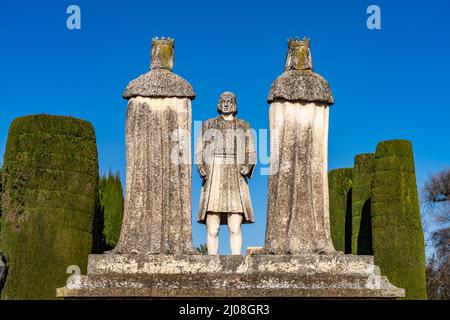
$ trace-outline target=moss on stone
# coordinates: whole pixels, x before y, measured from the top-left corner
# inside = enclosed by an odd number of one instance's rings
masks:
[[[351,253],[351,227],[352,185],[353,168],[345,168],[343,169],[337,169],[329,172],[329,188],[330,210],[330,220],[331,234],[335,250],[347,253]]]
[[[412,147],[409,141],[401,140],[383,141],[377,146],[374,172],[371,209],[373,217],[372,231],[375,262],[380,268],[382,273],[395,285],[406,290],[406,299],[426,299],[426,280],[424,238],[420,218],[420,213],[416,182]]]
[[[8,260],[9,270],[8,277],[2,295],[3,299],[54,299],[57,288],[65,285],[68,277],[67,268],[72,265],[78,265],[82,272],[86,271],[88,255],[92,247],[92,229],[98,189],[98,170],[97,149],[94,130],[90,123],[69,117],[35,115],[15,119],[11,124],[3,164],[3,210],[1,234],[3,251]]]
[[[371,255],[373,254],[371,229],[371,211],[370,213],[372,179],[374,168],[375,155],[371,153],[366,154],[360,154],[355,157],[353,173],[352,206],[352,254]]]

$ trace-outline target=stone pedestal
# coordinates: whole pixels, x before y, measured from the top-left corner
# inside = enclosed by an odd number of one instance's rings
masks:
[[[155,40],[152,52],[152,70],[130,83],[123,96],[129,100],[127,122],[127,192],[123,226],[118,248],[111,254],[89,256],[87,276],[71,276],[66,287],[57,290],[57,297],[72,299],[101,298],[139,298],[146,299],[169,298],[262,298],[281,297],[304,298],[394,299],[404,297],[404,290],[391,285],[387,279],[379,274],[371,256],[344,255],[336,253],[331,243],[328,204],[327,156],[328,132],[328,107],[334,102],[326,80],[313,72],[308,40],[290,41],[285,72],[275,81],[269,94],[271,139],[271,175],[269,179],[269,194],[266,239],[264,249],[251,248],[247,256],[215,256],[193,255],[191,232],[191,166],[176,165],[168,159],[173,146],[165,136],[148,133],[154,128],[164,133],[181,130],[190,132],[192,89],[188,83],[171,72],[173,61],[173,40]],[[190,157],[190,143],[183,143],[176,153]]]
[[[404,296],[404,290],[395,287],[388,282],[386,278],[378,275],[371,256],[335,255],[304,255],[280,256],[266,255],[239,256],[146,255],[90,255],[87,276],[71,276],[66,287],[57,290],[57,296],[72,299],[97,298],[142,298],[146,299],[163,298],[253,298],[283,297],[302,298],[319,298],[394,299]]]

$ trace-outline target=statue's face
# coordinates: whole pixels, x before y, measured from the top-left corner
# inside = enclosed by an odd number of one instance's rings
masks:
[[[223,95],[222,97],[221,95],[220,108],[221,112],[226,115],[235,113],[236,109],[235,97],[231,95]]]

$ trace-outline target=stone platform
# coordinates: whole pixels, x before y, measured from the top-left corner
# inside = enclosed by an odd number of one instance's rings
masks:
[[[338,298],[391,299],[404,297],[404,290],[391,285],[386,277],[377,275],[372,256],[334,255],[310,255],[288,256],[255,255],[251,256],[155,255],[89,255],[88,276],[71,276],[66,287],[57,289],[57,296],[68,299],[105,298],[143,298],[147,299],[160,298],[254,298],[284,297],[301,298]]]

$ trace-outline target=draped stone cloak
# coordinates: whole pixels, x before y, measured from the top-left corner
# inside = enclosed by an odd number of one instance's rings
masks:
[[[197,139],[196,148],[196,161],[199,172],[203,170],[207,175],[203,178],[198,215],[198,222],[206,224],[206,215],[211,208],[218,207],[223,209],[216,213],[225,213],[221,218],[221,224],[227,224],[226,213],[243,213],[243,224],[254,223],[254,216],[248,184],[248,180],[252,175],[256,161],[256,152],[251,128],[248,122],[236,118],[231,121],[224,120],[221,116],[203,122],[201,136]],[[249,172],[245,175],[240,174],[244,167]],[[216,183],[221,183],[218,191]]]
[[[270,106],[269,116],[271,137],[270,142],[271,150],[267,218],[266,238],[263,253],[282,255],[289,254],[320,253],[335,253],[330,234],[327,163],[329,106],[334,103],[328,83],[323,77],[313,72],[308,39],[301,42],[290,40],[285,72],[276,79],[272,85],[268,98]]]
[[[148,254],[196,254],[192,243],[191,168],[191,101],[195,96],[192,86],[185,80],[171,71],[171,66],[165,69],[161,67],[161,62],[173,55],[173,47],[165,41],[154,41],[152,51],[152,69],[129,83],[123,95],[128,101],[126,124],[126,158],[127,162],[125,206],[121,234],[118,244],[112,253],[121,254],[133,253]]]

